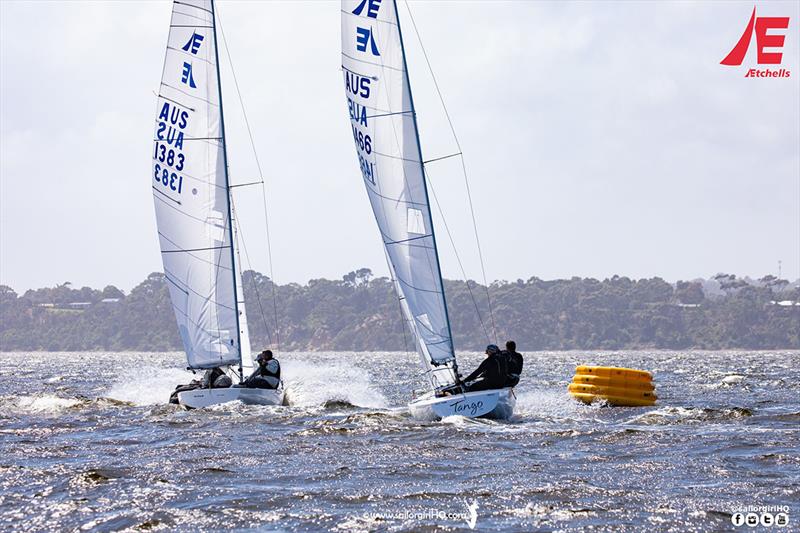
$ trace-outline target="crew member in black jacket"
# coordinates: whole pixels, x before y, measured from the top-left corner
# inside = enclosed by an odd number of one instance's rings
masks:
[[[506,350],[502,352],[507,360],[508,375],[505,386],[515,387],[519,382],[523,366],[523,358],[521,354],[516,351],[516,342],[511,340],[506,342]]]
[[[502,356],[499,348],[492,344],[487,346],[486,351],[487,358],[481,363],[477,369],[463,380],[469,392],[493,389],[498,389],[503,387],[507,377],[507,365],[506,358]]]

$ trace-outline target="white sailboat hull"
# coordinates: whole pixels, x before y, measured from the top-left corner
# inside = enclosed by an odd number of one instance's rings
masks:
[[[436,420],[455,415],[476,418],[480,417],[506,420],[512,416],[516,402],[516,397],[512,388],[498,389],[472,392],[442,397],[437,397],[430,393],[415,400],[409,404],[409,409],[413,417],[424,420]]]
[[[284,390],[282,386],[276,389],[237,388],[197,389],[178,393],[179,404],[186,408],[201,408],[234,401],[240,401],[246,404],[255,405],[284,405]]]

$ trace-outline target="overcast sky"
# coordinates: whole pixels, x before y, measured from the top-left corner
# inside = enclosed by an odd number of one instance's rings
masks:
[[[631,276],[689,280],[723,271],[756,277],[776,272],[781,259],[785,278],[800,278],[800,6],[799,2],[758,3],[758,16],[790,16],[782,59],[790,78],[745,79],[746,69],[756,66],[755,39],[741,68],[719,65],[746,28],[754,2],[450,2],[411,2],[411,8],[464,150],[489,279]],[[22,2],[0,1],[1,78],[0,117],[0,281],[19,291],[63,282],[100,287],[112,283],[127,291],[151,272],[161,270],[150,182],[153,122],[171,9],[170,2]],[[386,275],[385,259],[363,185],[350,131],[340,67],[339,2],[221,2],[217,4],[268,186],[276,281],[283,283],[321,277],[336,278],[363,265]],[[451,154],[456,149],[405,9],[400,6],[425,159]],[[481,278],[459,161],[453,159],[429,165],[429,176],[470,278]],[[223,87],[232,183],[252,181],[257,174],[227,60],[223,60]],[[259,190],[240,188],[235,195],[253,268],[268,271]],[[457,279],[462,276],[438,217],[444,276]]]

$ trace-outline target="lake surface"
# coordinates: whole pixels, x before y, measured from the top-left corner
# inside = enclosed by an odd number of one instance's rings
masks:
[[[440,422],[417,422],[404,409],[414,389],[423,386],[415,355],[404,353],[279,353],[290,406],[256,407],[236,403],[190,412],[165,403],[175,385],[190,380],[182,354],[114,353],[0,353],[0,530],[199,530],[226,529],[276,531],[468,531],[469,505],[477,517],[475,530],[514,531],[646,530],[651,531],[751,530],[731,525],[731,514],[747,506],[784,506],[791,523],[781,531],[798,530],[800,519],[800,352],[542,352],[526,355],[515,420],[506,423],[452,417]],[[579,405],[565,393],[576,364],[582,363],[640,368],[654,371],[659,401],[654,408],[619,408]],[[462,354],[460,367],[469,372],[480,360],[480,354]]]

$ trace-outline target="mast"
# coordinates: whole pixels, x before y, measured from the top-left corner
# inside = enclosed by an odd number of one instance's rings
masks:
[[[241,333],[239,305],[237,290],[237,280],[236,275],[238,266],[235,257],[235,245],[233,227],[233,218],[231,192],[228,170],[227,148],[226,143],[222,93],[221,84],[222,86],[219,60],[216,24],[215,1],[211,0],[212,16],[212,23],[214,39],[214,48],[220,111],[220,122],[225,186],[228,197],[228,231],[230,242],[230,248],[233,282],[233,291],[235,311],[237,344],[239,357],[239,376],[240,384],[243,380]]]
[[[397,5],[396,0],[393,0],[393,4],[396,18],[399,38],[406,81],[409,92],[409,100],[414,128],[414,132],[416,136],[419,160],[422,175],[423,187],[425,194],[425,200],[428,206],[430,206],[430,201],[428,191],[427,181],[421,148],[421,142],[419,136],[419,130],[417,122],[416,114],[410,82],[410,77],[407,66],[406,55]],[[459,382],[457,362],[455,354],[454,339],[452,333],[443,280],[437,245],[433,219],[431,211],[431,233],[437,266],[444,308],[445,318],[447,325],[450,342],[450,349],[453,359],[453,372],[457,383]]]

